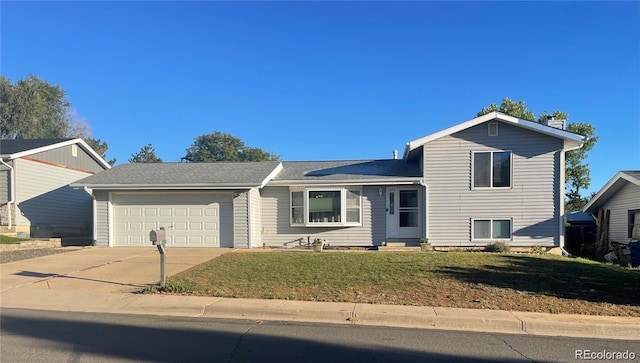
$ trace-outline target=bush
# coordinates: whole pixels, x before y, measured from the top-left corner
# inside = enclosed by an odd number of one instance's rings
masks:
[[[546,253],[546,248],[541,246],[535,246],[531,248],[530,253],[536,255],[542,255]]]
[[[509,252],[510,248],[508,244],[504,242],[500,241],[498,241],[485,246],[484,251],[487,252],[498,252],[502,253]]]

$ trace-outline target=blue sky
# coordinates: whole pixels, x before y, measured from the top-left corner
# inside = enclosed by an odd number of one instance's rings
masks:
[[[122,163],[149,142],[165,161],[179,161],[196,136],[219,131],[232,134],[251,146],[281,155],[283,160],[362,159],[390,158],[394,149],[402,151],[405,143],[474,117],[481,108],[507,97],[523,101],[534,113],[559,109],[569,113],[569,122],[588,122],[595,126],[600,140],[587,159],[592,171],[592,192],[598,189],[619,170],[640,168],[640,2],[179,2],[0,2],[0,71],[14,82],[32,73],[64,89],[76,113],[90,124],[93,136],[109,143],[108,157]]]

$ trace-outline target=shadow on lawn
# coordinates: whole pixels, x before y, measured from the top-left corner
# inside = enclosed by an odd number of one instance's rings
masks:
[[[611,265],[591,264],[570,260],[555,260],[529,256],[502,256],[507,262],[503,265],[486,265],[482,267],[445,267],[438,269],[436,273],[467,282],[486,285],[567,299],[572,299],[624,305],[640,306],[640,270],[630,270]]]

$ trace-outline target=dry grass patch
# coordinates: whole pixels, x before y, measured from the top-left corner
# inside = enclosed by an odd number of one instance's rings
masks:
[[[334,253],[269,252],[265,253],[230,253],[181,273],[168,279],[168,290],[199,295],[244,298],[283,299],[320,301],[494,309],[523,311],[640,317],[640,269],[624,269],[615,265],[605,265],[581,259],[570,259],[554,256],[544,256],[458,252],[440,253],[408,253],[398,252]]]

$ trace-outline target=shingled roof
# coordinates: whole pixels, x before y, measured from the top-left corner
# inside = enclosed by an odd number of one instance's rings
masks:
[[[72,187],[88,187],[94,189],[176,188],[238,188],[263,186],[276,173],[282,168],[280,162],[274,161],[272,162],[225,162],[203,163],[133,163],[119,165],[107,171],[102,172],[73,183]]]
[[[0,155],[7,155],[14,154],[30,150],[52,145],[71,140],[73,140],[69,138],[63,138],[59,139],[4,139],[0,140]]]
[[[283,170],[273,179],[274,183],[281,182],[303,181],[304,182],[356,181],[379,181],[405,179],[418,179],[422,177],[418,164],[409,164],[401,160],[389,159],[381,160],[330,161],[305,161],[283,162]]]

